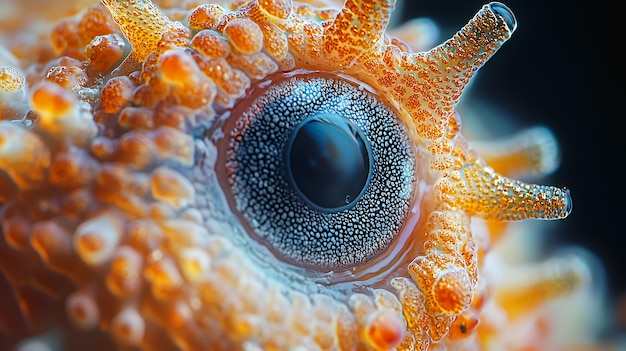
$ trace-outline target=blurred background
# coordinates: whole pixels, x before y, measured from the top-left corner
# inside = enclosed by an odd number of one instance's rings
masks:
[[[541,183],[570,188],[574,204],[573,211],[567,219],[546,226],[547,251],[555,250],[564,245],[577,245],[585,247],[599,258],[607,273],[608,293],[616,304],[613,312],[619,329],[607,332],[609,337],[626,330],[626,281],[624,260],[626,256],[626,179],[622,170],[626,161],[624,154],[626,138],[623,127],[624,113],[622,107],[625,98],[624,73],[626,62],[620,52],[626,41],[623,36],[621,13],[612,5],[602,1],[577,3],[561,0],[530,1],[526,0],[505,0],[504,2],[515,14],[519,26],[512,37],[480,71],[470,87],[469,96],[464,96],[460,106],[471,113],[495,113],[505,123],[498,125],[492,121],[486,126],[502,136],[526,127],[545,125],[554,132],[561,148],[561,167]],[[469,20],[486,2],[478,0],[408,1],[404,5],[403,20],[419,17],[430,17],[440,28],[441,40],[447,39]]]

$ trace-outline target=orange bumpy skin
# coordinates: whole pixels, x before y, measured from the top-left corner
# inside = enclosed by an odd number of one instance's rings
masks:
[[[566,218],[572,207],[567,189],[523,183],[507,176],[544,175],[555,168],[556,145],[550,132],[532,129],[512,141],[478,144],[474,149],[461,133],[461,120],[454,108],[474,74],[511,35],[517,25],[511,11],[499,2],[486,5],[448,41],[425,52],[412,52],[423,44],[417,22],[396,31],[406,42],[386,32],[395,1],[349,0],[343,5],[328,1],[246,0],[205,4],[195,0],[162,1],[160,7],[147,0],[104,0],[53,24],[50,41],[15,42],[10,35],[20,28],[3,28],[0,67],[0,348],[43,341],[61,349],[232,350],[479,350],[552,350],[589,341],[593,334],[591,268],[586,256],[576,252],[540,263],[526,264],[534,247],[531,234],[521,239],[503,220]],[[296,270],[270,271],[281,264],[268,252],[252,254],[239,218],[229,212],[216,178],[218,152],[212,141],[196,136],[203,127],[225,117],[246,99],[249,91],[291,72],[338,75],[373,89],[409,129],[418,164],[416,199],[400,264],[370,285],[356,279],[340,290],[322,280],[298,279]],[[516,247],[516,260],[510,260],[510,246]],[[571,318],[576,313],[586,313],[585,318]]]

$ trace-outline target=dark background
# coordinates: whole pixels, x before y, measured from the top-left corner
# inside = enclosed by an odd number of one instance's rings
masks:
[[[626,41],[622,36],[623,29],[618,26],[623,20],[614,5],[596,2],[507,0],[503,2],[515,13],[519,25],[512,37],[479,72],[470,89],[470,99],[487,102],[497,111],[504,111],[515,119],[517,127],[527,127],[540,124],[548,127],[555,133],[561,148],[561,167],[543,182],[570,188],[574,203],[573,212],[566,220],[559,222],[559,231],[549,231],[547,239],[550,247],[572,244],[584,246],[599,257],[606,271],[610,297],[615,301],[626,295],[626,280],[622,272],[623,262],[626,257],[626,199],[624,170],[624,142],[626,138],[623,127],[624,114],[620,103],[625,98],[623,85],[626,60],[621,52]],[[441,28],[442,41],[447,39],[470,19],[486,2],[472,0],[438,1],[420,1],[406,0],[404,18],[427,17],[433,19]]]

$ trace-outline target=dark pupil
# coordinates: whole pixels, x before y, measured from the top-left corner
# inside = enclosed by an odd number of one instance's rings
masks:
[[[290,181],[296,190],[309,205],[319,210],[334,211],[342,210],[352,206],[365,190],[371,176],[371,150],[368,143],[360,129],[349,120],[332,113],[320,113],[304,120],[295,128],[287,146],[287,170]]]

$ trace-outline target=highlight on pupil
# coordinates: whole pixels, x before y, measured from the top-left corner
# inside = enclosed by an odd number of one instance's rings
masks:
[[[321,113],[303,120],[294,130],[288,142],[286,152],[286,169],[291,183],[306,201],[313,207],[325,211],[339,211],[347,208],[359,199],[366,189],[372,174],[371,157],[371,151],[367,140],[357,125],[335,114]]]

